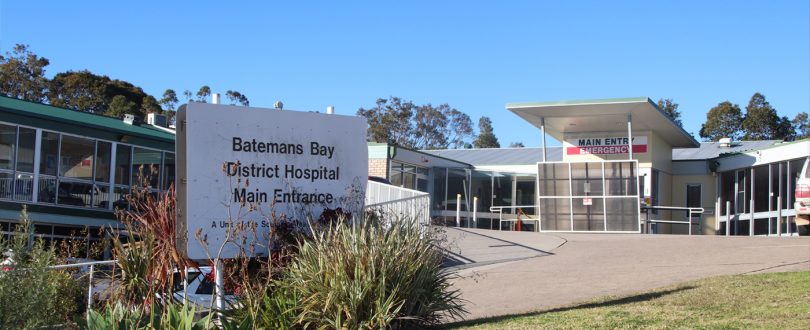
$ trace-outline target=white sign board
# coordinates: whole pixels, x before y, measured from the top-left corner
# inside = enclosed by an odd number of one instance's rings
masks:
[[[271,223],[283,217],[296,221],[318,218],[325,208],[335,209],[339,207],[355,215],[362,212],[368,173],[367,145],[365,140],[367,124],[364,118],[358,117],[198,103],[191,103],[177,113],[177,162],[178,174],[177,197],[178,208],[177,227],[178,249],[187,253],[188,258],[196,260],[215,258],[222,246],[221,258],[232,258],[245,251],[248,256],[268,256],[268,239]]]
[[[592,206],[593,204],[592,198],[583,198],[583,205],[586,206]]]
[[[628,154],[628,138],[626,137],[588,137],[568,139],[566,140],[571,146],[567,147],[566,152],[567,155],[607,154]],[[633,153],[646,153],[648,148],[646,136],[634,136],[632,139],[632,149]]]

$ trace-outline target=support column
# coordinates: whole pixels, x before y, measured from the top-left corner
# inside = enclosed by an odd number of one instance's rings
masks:
[[[34,165],[32,176],[33,180],[32,185],[32,196],[31,203],[38,203],[39,182],[41,155],[42,133],[42,129],[38,128],[35,131]]]
[[[547,162],[546,142],[546,134],[544,118],[541,118],[541,135],[542,157],[543,162]]]
[[[632,116],[628,113],[627,119],[628,139],[628,150],[629,160],[633,160],[632,141]]]

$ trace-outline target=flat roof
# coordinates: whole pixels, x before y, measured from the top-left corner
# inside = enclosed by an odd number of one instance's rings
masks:
[[[558,101],[552,102],[512,103],[506,104],[507,109],[536,127],[541,128],[541,121],[545,121],[546,133],[562,142],[564,134],[573,133],[622,133],[627,134],[627,116],[631,115],[633,131],[653,131],[673,147],[688,148],[695,148],[701,146],[693,137],[661,110],[653,101],[646,97],[626,98]]]
[[[761,140],[759,141],[734,141],[728,146],[723,146],[718,142],[702,142],[699,148],[673,148],[672,153],[672,161],[687,160],[705,160],[720,157],[721,155],[745,152],[746,151],[758,150],[769,147],[781,142],[780,140]]]
[[[422,150],[422,152],[456,160],[476,166],[493,165],[533,165],[543,160],[543,148],[528,147],[526,148],[492,148],[470,149],[451,149],[429,150]],[[562,147],[547,147],[547,161],[562,161]]]
[[[67,109],[44,104],[0,96],[0,111],[5,113],[0,120],[13,123],[32,126],[50,130],[115,141],[121,140],[125,135],[129,144],[157,147],[172,150],[175,138],[174,134],[145,123],[138,125],[130,125],[117,118]]]

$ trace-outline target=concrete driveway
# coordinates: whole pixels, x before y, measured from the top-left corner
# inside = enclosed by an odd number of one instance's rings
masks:
[[[629,295],[637,292],[711,276],[785,271],[810,270],[810,237],[785,237],[781,238],[620,234],[505,232],[488,230],[447,228],[447,234],[454,256],[447,265],[461,276],[453,285],[461,290],[469,311],[468,319],[527,312],[586,301],[599,296],[612,295]]]

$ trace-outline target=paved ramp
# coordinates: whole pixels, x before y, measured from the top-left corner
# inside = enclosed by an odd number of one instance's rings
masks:
[[[465,269],[538,257],[553,255],[551,251],[565,243],[565,240],[557,236],[549,235],[525,235],[526,233],[507,231],[497,231],[478,229],[454,228],[446,228],[448,247],[447,251],[449,255],[445,262],[445,267],[455,271]]]
[[[459,264],[452,266],[461,277],[453,285],[460,289],[471,313],[467,318],[475,318],[520,313],[583,302],[599,296],[612,295],[626,295],[692,280],[719,275],[750,274],[764,272],[810,270],[810,238],[804,237],[781,238],[620,234],[561,234],[460,229],[448,229],[448,237],[457,237]]]

